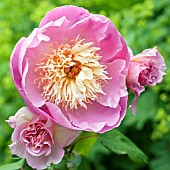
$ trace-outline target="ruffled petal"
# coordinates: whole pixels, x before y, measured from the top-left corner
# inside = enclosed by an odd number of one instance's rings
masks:
[[[66,17],[69,22],[70,20],[70,26],[77,22],[77,21],[81,20],[86,17],[89,16],[89,12],[83,8],[74,6],[61,6],[63,7],[56,8],[48,12],[43,19],[42,19],[40,23],[40,27],[41,27],[48,23],[52,21],[55,21],[64,16]]]
[[[127,108],[127,104],[128,96],[124,96],[126,97],[123,97],[120,99],[119,106],[121,106],[121,109],[119,115],[120,115],[118,120],[117,121],[113,126],[109,126],[107,125],[103,127],[104,128],[100,130],[100,133],[104,133],[114,128],[118,127],[125,116],[126,114]]]
[[[127,82],[127,86],[131,89],[135,96],[135,98],[130,107],[132,109],[132,113],[135,114],[136,114],[136,108],[138,103],[138,99],[140,95],[140,93],[142,93],[145,89],[144,87],[140,85],[139,81],[138,83],[139,73],[141,72],[141,68],[139,63],[135,62],[131,62],[129,68],[128,75],[126,80]]]
[[[71,122],[72,122],[73,126],[78,127],[83,130],[98,132],[100,133],[100,132],[104,127],[105,126],[109,126],[111,130],[117,122],[121,116],[120,114],[121,108],[120,106],[117,106],[117,108],[112,108],[105,106],[103,106],[97,102],[93,102],[92,104],[87,104],[87,110],[84,108],[80,108],[76,109],[73,111],[67,111],[67,113]]]
[[[8,124],[13,128],[15,128],[24,123],[28,122],[32,119],[33,115],[27,107],[23,107],[19,109],[15,115],[16,116],[10,116],[8,121],[7,119]]]
[[[64,155],[64,150],[56,141],[54,145],[52,145],[52,151],[50,155],[48,156],[33,156],[28,153],[26,153],[26,159],[29,166],[38,170],[46,169],[51,163],[56,164],[58,164],[62,159]]]
[[[101,104],[105,106],[107,106],[115,108],[118,106],[120,99],[120,98],[128,95],[125,82],[125,77],[122,73],[122,71],[125,67],[126,63],[125,60],[117,59],[107,65],[107,70],[109,74],[108,77],[112,78],[111,79],[107,81],[104,85],[103,90],[106,94],[100,94],[97,101]]]

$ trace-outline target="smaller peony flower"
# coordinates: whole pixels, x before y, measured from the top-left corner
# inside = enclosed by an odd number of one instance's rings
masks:
[[[18,111],[15,116],[11,116],[8,121],[9,125],[13,128],[14,128],[14,131],[12,135],[12,141],[13,143],[9,146],[12,153],[13,154],[18,156],[22,158],[25,158],[29,166],[38,170],[47,168],[51,163],[57,164],[61,161],[64,155],[64,151],[63,147],[65,147],[69,145],[80,133],[80,131],[75,131],[58,125],[48,118],[44,116],[36,116],[38,115],[32,113],[27,107],[24,107],[19,110]]]
[[[144,91],[145,90],[144,86],[153,86],[157,84],[157,83],[161,83],[165,74],[165,71],[166,67],[165,62],[163,58],[156,47],[152,49],[147,49],[142,52],[143,53],[138,54],[135,56],[133,56],[131,49],[129,49],[129,53],[131,54],[130,64],[127,79],[127,86],[131,89],[135,96],[135,98],[131,106],[129,107],[132,109],[132,113],[135,114],[136,112],[136,107],[138,103],[138,99],[140,95],[140,93]]]

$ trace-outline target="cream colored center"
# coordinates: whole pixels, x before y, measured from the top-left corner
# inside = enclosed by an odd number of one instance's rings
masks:
[[[57,105],[61,105],[63,107],[72,109],[76,108],[77,110],[78,105],[87,108],[85,103],[90,103],[98,98],[99,93],[105,94],[102,89],[101,82],[108,79],[105,65],[101,65],[99,61],[102,58],[96,52],[100,49],[93,46],[92,42],[85,43],[85,39],[80,39],[79,36],[73,41],[67,42],[64,44],[58,45],[55,49],[53,48],[51,54],[45,54],[46,58],[42,60],[42,62],[38,64],[35,70],[40,75],[35,81],[36,84],[38,81],[38,87],[43,89],[42,97],[47,101],[51,102]]]

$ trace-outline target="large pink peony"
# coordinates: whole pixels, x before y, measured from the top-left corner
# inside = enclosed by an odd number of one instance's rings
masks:
[[[22,158],[25,158],[28,164],[29,165],[33,168],[40,169],[44,169],[52,163],[56,164],[59,163],[64,155],[64,151],[63,147],[65,147],[69,145],[80,133],[80,131],[75,131],[61,126],[55,123],[49,118],[45,116],[38,116],[30,111],[28,108],[24,107],[17,112],[15,116],[11,116],[8,121],[9,125],[13,128],[14,128],[14,131],[12,135],[12,141],[13,143],[9,146],[11,150],[12,154],[16,155]]]
[[[126,44],[121,35],[109,19],[103,16],[91,14],[86,10],[82,8],[73,6],[63,6],[48,12],[41,22],[39,28],[34,29],[32,33],[26,38],[21,38],[15,47],[11,56],[11,72],[15,83],[21,95],[29,107],[44,110],[60,124],[68,128],[98,132],[102,133],[116,127],[120,124],[126,113],[127,101],[127,92],[125,80],[127,73],[130,59]]]
[[[145,50],[141,53],[134,56],[133,55],[131,50],[129,49],[130,55],[131,53],[131,58],[129,68],[127,79],[127,86],[131,89],[135,96],[135,98],[131,106],[131,108],[134,115],[136,112],[136,108],[141,91],[142,93],[145,89],[144,86],[153,86],[162,81],[165,74],[165,72],[164,72],[166,68],[165,62],[163,58],[159,52],[156,47],[152,49],[147,49]]]

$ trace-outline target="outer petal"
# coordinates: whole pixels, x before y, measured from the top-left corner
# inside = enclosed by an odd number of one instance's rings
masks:
[[[32,70],[35,70],[36,65],[30,64],[28,63],[32,63],[31,60],[32,59],[28,59],[27,61],[26,59],[26,64],[23,75],[22,79],[22,83],[23,89],[29,101],[31,101],[32,104],[36,107],[42,107],[40,106],[44,105],[45,101],[42,97],[41,95],[42,91],[43,90],[39,90],[37,86],[38,86],[38,85],[34,83],[34,82],[39,75],[34,71]]]
[[[67,37],[64,36],[66,31],[69,27],[70,21],[64,16],[55,21],[51,21],[42,27],[40,29],[41,32],[47,36],[50,37],[50,41],[48,42],[53,43],[57,42],[58,44],[63,43],[65,43]]]
[[[22,90],[21,83],[21,77],[18,66],[19,64],[19,57],[18,57],[20,54],[21,48],[26,38],[21,38],[18,42],[13,50],[13,51],[11,55],[10,64],[10,68],[11,74],[13,78],[15,84],[18,89],[18,90]]]
[[[24,60],[26,52],[27,52],[27,48],[31,48],[35,47],[43,41],[49,41],[49,38],[41,33],[38,28],[35,28],[30,35],[26,38],[21,47],[19,55],[17,56],[18,58],[18,65],[19,71],[22,76],[23,72],[23,71],[25,64]],[[42,47],[45,51],[45,46],[41,46],[41,49]]]
[[[78,21],[81,20],[89,15],[89,12],[83,8],[78,7],[74,6],[61,6],[63,7],[56,8],[48,12],[45,16],[41,21],[40,23],[40,27],[44,26],[46,24],[51,21],[55,21],[64,16],[70,21],[70,25],[72,25]]]
[[[113,60],[120,59],[124,59],[128,62],[130,60],[128,55],[128,58],[126,58],[128,54],[126,49],[126,45],[122,37],[116,28],[110,20],[109,19],[109,23],[107,29],[105,33],[106,37],[101,41],[100,45],[101,51],[99,53],[102,57],[101,61],[104,65],[105,64],[109,62],[112,62]],[[119,53],[121,53],[124,52],[124,55],[119,55]]]
[[[111,130],[112,129],[119,119],[121,115],[120,116],[120,111],[121,109],[119,105],[117,108],[111,108],[106,106],[102,106],[102,105],[96,102],[92,103],[94,104],[88,104],[87,106],[88,110],[87,110],[84,108],[80,108],[73,111],[67,111],[67,113],[69,117],[70,120],[75,127],[79,127],[80,129],[89,131],[100,132],[105,126],[109,126]]]
[[[107,126],[107,125],[103,127],[103,129],[99,132],[102,133],[106,132],[116,127],[118,127],[126,114],[127,108],[127,104],[128,96],[124,96],[126,97],[121,98],[119,103],[120,107],[121,105],[120,116],[117,122],[115,122],[117,123],[112,126]]]
[[[55,127],[55,131],[56,137],[55,135],[55,140],[58,141],[58,142],[63,148],[66,147],[74,141],[76,137],[78,137],[82,131],[78,130],[80,131],[70,129],[68,128],[63,127],[65,126],[56,125]]]
[[[105,106],[107,106],[115,108],[118,106],[119,102],[121,97],[126,96],[128,95],[125,82],[125,76],[121,73],[122,71],[125,67],[126,62],[124,60],[118,59],[107,65],[107,70],[109,74],[108,76],[111,78],[108,82],[104,84],[103,90],[106,94],[105,95],[101,94],[100,94],[98,99],[97,101],[101,104]]]
[[[9,146],[10,149],[12,154],[19,156],[21,158],[25,158],[26,152],[24,145],[19,141],[15,142],[10,145]]]
[[[71,39],[75,39],[79,34],[80,36],[80,37],[85,39],[86,42],[93,42],[95,47],[101,46],[99,45],[100,41],[106,37],[105,33],[107,29],[109,24],[109,20],[107,19],[103,21],[99,18],[98,18],[94,15],[89,15],[89,16],[79,21],[73,25],[69,28],[66,35],[65,36],[69,38],[71,41]],[[95,31],[95,35],[94,33]]]
[[[96,102],[92,103],[94,104],[87,104],[87,106],[88,110],[87,110],[84,108],[80,108],[76,109],[73,111],[65,111],[65,109],[62,109],[62,113],[58,108],[59,107],[55,105],[50,103],[47,103],[48,108],[54,120],[59,124],[72,129],[92,131],[99,132],[106,126],[108,126],[107,130],[109,130],[116,126],[118,122],[120,122],[124,116],[124,113],[121,112],[121,108],[118,104],[117,108],[111,108],[106,106],[102,106],[102,105]],[[124,103],[125,107],[127,106],[127,97],[126,99],[126,103]],[[75,132],[75,134],[76,136],[76,133],[80,133],[79,132]],[[74,132],[73,135],[74,137]]]
[[[109,107],[103,106],[99,104],[96,102],[92,103],[94,104],[90,104],[87,106],[88,110],[87,110],[84,108],[80,108],[76,110],[73,113],[72,111],[68,112],[68,113],[70,120],[74,123],[71,123],[75,126],[79,126],[81,130],[82,129],[90,131],[99,132],[102,130],[105,125],[112,126],[117,122],[120,116],[120,106],[114,109]]]
[[[135,96],[135,98],[131,106],[129,107],[132,109],[132,113],[135,114],[136,114],[136,108],[138,103],[138,99],[140,95],[140,93],[144,91],[146,89],[143,86],[142,87],[138,81],[139,74],[141,71],[140,63],[135,62],[131,62],[129,68],[128,75],[126,80],[127,82],[127,86],[131,89]]]
[[[47,158],[43,156],[36,156],[36,157],[31,155],[28,153],[27,152],[26,159],[26,160],[29,166],[35,169],[40,170],[46,169],[49,165],[47,163]]]
[[[130,60],[130,54],[129,54],[127,46],[125,41],[121,35],[120,34],[119,32],[119,36],[122,46],[121,50],[118,51],[114,57],[109,60],[109,62],[113,62],[111,61],[118,59],[122,59],[126,61],[126,65],[124,70],[122,71],[122,75],[123,73],[126,77],[128,72]]]
[[[81,130],[77,127],[72,126],[71,121],[70,123],[69,118],[66,112],[64,114],[64,108],[62,113],[61,109],[58,107],[58,106],[49,102],[46,103],[46,104],[51,116],[52,116],[53,119],[59,124],[68,128],[74,129],[77,130]]]
[[[32,119],[33,115],[31,111],[26,107],[21,107],[23,108],[19,109],[15,115],[16,116],[10,116],[8,121],[7,121],[12,128],[15,128],[24,123],[28,122]]]
[[[56,141],[52,147],[52,152],[48,157],[42,156],[33,156],[28,153],[26,153],[26,159],[29,166],[38,170],[46,169],[51,163],[57,164],[58,163],[61,161],[64,155],[64,150]]]
[[[52,151],[49,157],[48,158],[48,164],[55,163],[53,164],[58,164],[62,159],[64,155],[64,150],[58,142],[59,141],[55,141],[55,142],[52,146]]]
[[[19,157],[24,158],[25,158],[25,155],[26,153],[24,145],[21,143],[20,138],[20,134],[23,129],[27,126],[27,123],[24,123],[22,124],[15,128],[15,129],[12,135],[12,140],[14,142],[10,145],[9,146],[12,154],[18,155]]]

